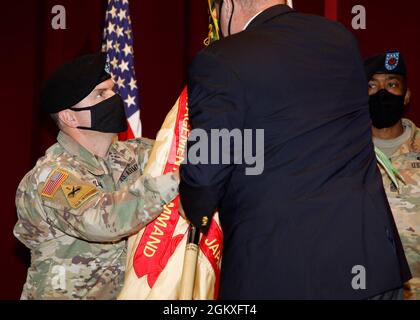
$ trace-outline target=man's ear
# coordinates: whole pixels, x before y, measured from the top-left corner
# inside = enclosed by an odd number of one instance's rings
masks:
[[[78,119],[75,116],[74,112],[70,110],[66,109],[68,110],[59,111],[58,116],[61,122],[65,124],[67,126],[71,128],[77,128],[79,125]]]
[[[408,87],[405,97],[404,106],[405,104],[405,106],[409,104],[411,97],[411,91]]]

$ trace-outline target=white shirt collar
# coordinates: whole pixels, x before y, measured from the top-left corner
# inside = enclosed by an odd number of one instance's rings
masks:
[[[259,12],[250,19],[244,27],[243,30],[246,30],[252,21],[259,15],[264,11],[261,11]]]

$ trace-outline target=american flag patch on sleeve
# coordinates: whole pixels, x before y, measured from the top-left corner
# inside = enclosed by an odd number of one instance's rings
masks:
[[[42,191],[42,196],[50,198],[53,198],[57,191],[60,187],[67,179],[69,175],[66,171],[59,169],[57,169],[51,174],[44,187]]]

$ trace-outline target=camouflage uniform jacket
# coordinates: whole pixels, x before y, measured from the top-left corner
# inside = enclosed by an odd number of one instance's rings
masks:
[[[384,170],[381,169],[385,190],[396,222],[411,270],[414,278],[409,282],[407,294],[409,299],[420,299],[420,130],[409,120],[403,119],[404,126],[411,127],[412,131],[411,138],[400,147],[390,158],[391,162],[400,173],[405,180],[405,184],[401,183],[398,190],[388,177]]]
[[[178,193],[178,183],[172,174],[154,178],[142,174],[154,141],[143,139],[113,143],[106,158],[102,159],[93,155],[66,134],[60,132],[58,141],[23,179],[18,188],[16,199],[18,218],[14,231],[15,236],[31,250],[31,262],[21,299],[115,299],[121,289],[124,278],[126,251],[126,238],[137,232],[160,214],[164,205],[173,199]]]

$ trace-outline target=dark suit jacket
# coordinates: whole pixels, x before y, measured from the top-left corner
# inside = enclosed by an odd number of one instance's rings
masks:
[[[203,216],[211,217],[214,210],[219,208],[224,237],[224,247],[220,294],[223,299],[363,299],[401,287],[410,274],[383,187],[374,152],[368,108],[367,84],[357,44],[353,36],[342,26],[325,18],[301,14],[284,5],[277,5],[261,13],[245,31],[215,43],[198,54],[190,69],[189,80],[189,96],[190,118],[193,129],[203,129],[210,133],[210,129],[265,129],[264,173],[257,176],[245,176],[246,164],[188,164],[181,167],[181,197],[187,216],[206,233],[208,228],[203,221]],[[354,266],[363,266],[366,271],[366,290],[355,290],[351,284],[358,273],[352,274]],[[190,140],[189,149],[195,143]]]

